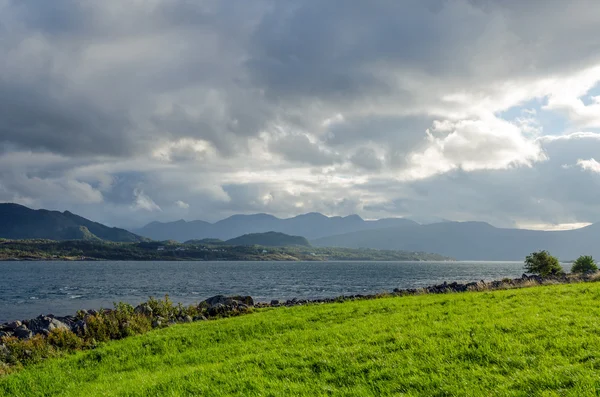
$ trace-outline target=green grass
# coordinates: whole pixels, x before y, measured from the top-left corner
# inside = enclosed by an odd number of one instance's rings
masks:
[[[600,282],[488,292],[414,296],[288,308],[264,309],[247,316],[181,325],[106,344],[96,349],[46,361],[0,379],[0,396],[49,396],[62,395],[85,396],[118,395],[133,396],[184,395],[223,396],[386,396],[592,396],[600,394]]]

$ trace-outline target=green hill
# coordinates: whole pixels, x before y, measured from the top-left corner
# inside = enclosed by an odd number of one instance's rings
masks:
[[[308,247],[311,245],[306,238],[299,236],[293,236],[277,232],[268,232],[264,233],[256,233],[248,234],[225,241],[227,245],[244,246],[257,245],[270,247],[301,246]]]
[[[210,238],[205,238],[203,239],[197,239],[189,240],[184,242],[185,245],[221,245],[225,244],[225,241],[221,240],[222,239]]]
[[[17,240],[24,239],[80,240],[103,240],[119,242],[138,242],[148,240],[123,229],[112,228],[79,216],[68,211],[63,212],[44,210],[34,210],[14,203],[2,203],[0,207],[0,238]]]
[[[582,283],[488,292],[398,297],[330,304],[261,309],[250,315],[174,326],[118,341],[102,344],[96,349],[46,361],[0,379],[0,396],[86,396],[91,395],[124,396],[460,396],[596,396],[600,388],[598,353],[600,349],[600,334],[598,330],[600,283]]]

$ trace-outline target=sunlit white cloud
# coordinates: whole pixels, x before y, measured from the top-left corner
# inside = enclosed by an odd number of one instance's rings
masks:
[[[596,173],[600,173],[600,163],[593,158],[592,158],[588,160],[581,160],[581,159],[577,161],[577,165],[583,169],[584,170]]]

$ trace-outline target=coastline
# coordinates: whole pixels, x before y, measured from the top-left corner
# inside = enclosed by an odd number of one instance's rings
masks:
[[[486,282],[482,280],[465,283],[444,283],[421,288],[395,289],[387,293],[369,294],[359,294],[318,299],[289,299],[285,301],[257,302],[250,296],[229,296],[217,295],[187,307],[173,304],[167,295],[163,300],[151,299],[136,306],[123,303],[116,303],[113,309],[81,310],[74,315],[60,317],[51,315],[41,315],[35,318],[21,321],[14,321],[0,324],[0,375],[11,373],[25,366],[65,353],[81,350],[95,349],[101,343],[147,333],[153,329],[163,328],[177,324],[211,320],[249,314],[256,310],[265,310],[298,306],[318,305],[385,298],[424,295],[431,295],[516,289],[547,285],[573,284],[600,281],[600,272],[584,274],[567,274],[559,276],[545,277],[524,274],[518,278],[498,280]]]

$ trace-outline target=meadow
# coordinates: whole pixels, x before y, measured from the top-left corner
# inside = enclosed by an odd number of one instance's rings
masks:
[[[0,396],[190,396],[567,396],[592,396],[600,394],[600,283],[581,283],[496,291],[396,297],[328,304],[258,309],[250,315],[177,325],[121,340],[104,343],[97,348],[46,360],[0,378]]]

